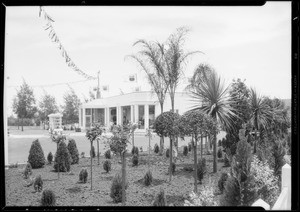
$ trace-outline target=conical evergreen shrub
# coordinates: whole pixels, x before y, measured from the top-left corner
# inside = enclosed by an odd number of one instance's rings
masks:
[[[32,167],[30,163],[27,163],[23,173],[25,179],[28,179],[29,175],[33,174],[32,173]]]
[[[157,207],[161,206],[165,206],[167,205],[166,198],[164,192],[164,190],[160,190],[160,192],[156,195],[154,200],[153,202],[153,206],[159,206]]]
[[[236,206],[240,205],[240,189],[238,183],[238,181],[233,177],[229,177],[225,183],[225,186],[223,194],[220,199],[220,206]]]
[[[79,162],[79,153],[77,148],[76,143],[74,139],[70,139],[68,143],[68,146],[67,147],[70,154],[72,158],[72,163],[70,164],[78,164]]]
[[[55,161],[54,159],[55,165],[54,163],[54,168],[57,173],[58,169],[60,172],[66,172],[70,171],[71,163],[72,163],[72,159],[70,154],[64,141],[61,141],[59,144],[58,149],[55,155]]]
[[[45,158],[44,153],[40,144],[39,140],[38,139],[33,141],[29,152],[28,161],[31,165],[33,169],[38,168],[42,168],[45,164]]]
[[[117,173],[113,179],[111,187],[110,197],[112,198],[115,203],[121,202],[122,200],[122,175],[118,173]],[[125,188],[126,190],[128,186],[128,182],[126,181],[125,181]],[[125,198],[126,200],[126,195]]]
[[[41,201],[41,206],[55,206],[56,200],[56,198],[54,192],[51,190],[47,189],[43,191]]]
[[[111,159],[111,152],[109,148],[107,151],[105,151],[104,155],[106,159]]]
[[[47,157],[48,163],[51,164],[53,160],[53,156],[51,152],[50,151]]]
[[[188,152],[188,146],[184,146],[183,153],[184,156],[187,156]]]
[[[152,182],[153,179],[152,174],[150,170],[148,170],[145,175],[144,178],[144,184],[147,186],[149,186]]]
[[[157,143],[156,143],[154,147],[154,151],[155,153],[159,153],[159,147]]]

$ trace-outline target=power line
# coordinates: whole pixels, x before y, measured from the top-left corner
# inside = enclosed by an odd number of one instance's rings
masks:
[[[73,84],[77,83],[84,82],[92,80],[95,80],[93,79],[88,79],[86,80],[76,81],[70,82],[56,83],[52,84],[40,85],[33,85],[29,87],[51,87],[59,85]],[[11,85],[6,87],[10,88],[15,87],[19,87],[21,86]]]

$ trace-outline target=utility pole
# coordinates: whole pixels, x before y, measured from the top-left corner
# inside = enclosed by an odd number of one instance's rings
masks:
[[[98,82],[97,93],[96,98],[99,99],[101,98],[100,87],[100,83],[99,79],[100,71],[98,71]]]

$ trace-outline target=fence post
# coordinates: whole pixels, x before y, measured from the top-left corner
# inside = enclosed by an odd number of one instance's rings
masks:
[[[288,189],[288,194],[287,199],[286,210],[291,210],[291,167],[290,165],[286,163],[282,168],[282,172],[281,185],[282,185],[281,189],[282,191],[284,187],[287,187]]]
[[[252,204],[252,206],[257,206],[262,207],[266,210],[270,210],[270,205],[261,199],[258,199],[257,201]]]

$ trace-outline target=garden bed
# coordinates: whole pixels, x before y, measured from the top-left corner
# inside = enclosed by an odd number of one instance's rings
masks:
[[[57,197],[56,205],[61,206],[112,206],[121,205],[121,203],[113,203],[110,193],[110,189],[112,180],[116,173],[121,172],[120,158],[115,156],[112,160],[112,172],[106,173],[103,168],[104,157],[100,156],[100,165],[97,164],[97,158],[93,158],[93,188],[91,191],[90,178],[90,158],[80,158],[79,164],[72,165],[70,173],[60,173],[60,178],[58,181],[58,175],[53,169],[53,164],[48,164],[43,168],[37,169],[33,169],[33,177],[40,174],[44,182],[43,189],[52,189]],[[161,188],[164,189],[168,205],[171,203],[176,206],[182,206],[194,187],[193,171],[184,171],[184,166],[193,166],[193,156],[190,151],[187,156],[179,155],[176,164],[176,170],[171,182],[169,182],[168,168],[169,164],[169,158],[152,153],[150,160],[150,168],[152,172],[153,179],[153,184],[147,187],[143,184],[142,179],[148,169],[148,157],[147,153],[141,153],[139,157],[139,165],[134,167],[132,165],[131,156],[127,157],[127,167],[126,172],[129,185],[126,191],[127,197],[126,206],[151,206],[155,196]],[[35,192],[33,186],[26,187],[27,182],[23,179],[22,172],[26,166],[19,166],[16,168],[9,169],[5,171],[6,188],[6,204],[9,206],[39,206],[42,192]],[[212,155],[205,155],[207,166],[207,172],[204,177],[202,184],[198,184],[198,189],[200,192],[203,185],[208,185],[209,180],[214,189],[218,194],[217,182],[222,172],[229,171],[229,168],[224,168],[222,162],[218,162],[218,173],[212,173],[213,159]],[[79,173],[82,168],[87,168],[89,176],[86,184],[79,183]],[[215,195],[216,201],[218,201],[219,196]]]

